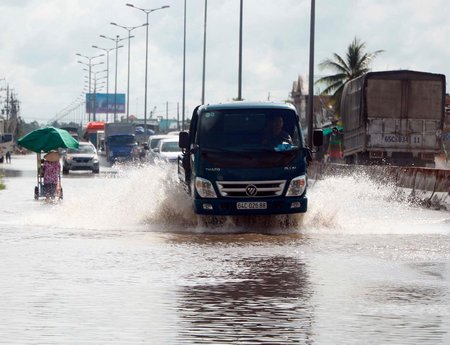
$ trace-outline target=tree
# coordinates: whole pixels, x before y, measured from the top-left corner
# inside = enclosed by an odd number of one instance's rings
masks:
[[[384,50],[378,50],[374,52],[365,52],[366,44],[355,37],[352,43],[348,46],[345,58],[343,58],[335,52],[332,59],[328,58],[321,62],[318,66],[322,69],[331,69],[336,71],[336,74],[323,77],[316,81],[316,84],[324,83],[328,86],[323,90],[322,94],[329,94],[333,93],[332,98],[332,103],[335,110],[339,110],[341,94],[344,86],[347,82],[364,74],[370,71],[369,65],[375,57]]]

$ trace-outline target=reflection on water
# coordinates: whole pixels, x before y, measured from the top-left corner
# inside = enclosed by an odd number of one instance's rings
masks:
[[[450,339],[448,331],[450,313],[448,307],[448,289],[443,286],[427,286],[410,284],[406,282],[400,282],[396,285],[392,283],[388,285],[371,286],[367,289],[366,296],[367,309],[360,315],[356,330],[368,338],[382,340],[386,343],[398,343],[398,339],[403,339],[403,344],[447,344]]]
[[[4,175],[3,176],[8,178],[13,177],[19,177],[23,175],[23,172],[19,170],[9,169],[0,169],[0,175]]]
[[[306,344],[313,338],[312,331],[312,326],[314,315],[310,300],[312,291],[309,285],[305,263],[297,259],[290,257],[275,256],[266,258],[262,257],[244,258],[236,262],[237,267],[228,273],[227,279],[222,282],[223,278],[217,281],[216,277],[189,277],[187,284],[179,289],[178,294],[179,306],[177,310],[180,320],[177,327],[179,335],[178,340],[180,344],[234,344],[238,343],[253,344]]]

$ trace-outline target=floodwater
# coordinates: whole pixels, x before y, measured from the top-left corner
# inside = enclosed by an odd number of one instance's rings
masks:
[[[183,192],[178,189],[174,167],[162,166],[135,166],[103,167],[99,176],[80,171],[63,177],[64,200],[56,205],[33,200],[36,170],[34,156],[13,156],[12,164],[0,166],[7,189],[0,192],[0,344],[450,344],[450,212],[423,209],[407,202],[389,186],[369,181],[362,176],[338,177],[312,182],[309,191],[309,212],[296,225],[286,224],[282,219],[254,220],[242,225],[229,220],[212,228],[198,223]]]

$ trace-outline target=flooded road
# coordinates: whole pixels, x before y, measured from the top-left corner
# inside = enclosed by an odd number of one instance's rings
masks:
[[[296,227],[282,226],[282,219],[256,221],[247,227],[227,222],[213,229],[198,225],[185,195],[178,189],[174,167],[146,166],[103,168],[99,176],[82,172],[63,177],[64,200],[59,205],[33,201],[33,189],[36,182],[34,156],[13,156],[12,165],[0,165],[7,188],[0,192],[0,344],[450,344],[450,212],[425,209],[402,200],[390,187],[368,181],[360,176],[338,177],[312,183],[309,192],[309,210]]]

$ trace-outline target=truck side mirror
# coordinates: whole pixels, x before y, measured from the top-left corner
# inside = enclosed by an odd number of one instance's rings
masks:
[[[189,133],[185,131],[183,131],[179,133],[179,147],[183,149],[189,149]]]
[[[317,129],[313,131],[313,145],[317,147],[323,145],[323,132],[321,129]]]

